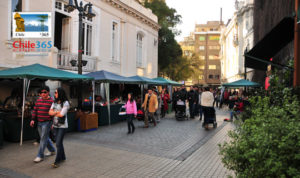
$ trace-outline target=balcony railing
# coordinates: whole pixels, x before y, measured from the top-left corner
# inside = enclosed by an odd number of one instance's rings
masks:
[[[76,54],[60,51],[59,51],[57,55],[57,67],[60,69],[76,71],[78,71],[78,67],[77,66],[78,62],[77,61],[76,66],[72,66],[71,64],[71,60],[79,61],[78,60],[78,55]],[[92,72],[96,71],[96,57],[88,56],[82,56],[82,60],[87,62],[86,66],[83,66],[82,69],[83,72]]]

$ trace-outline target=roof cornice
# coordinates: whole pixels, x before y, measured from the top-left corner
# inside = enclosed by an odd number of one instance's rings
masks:
[[[119,9],[127,14],[128,14],[133,17],[137,19],[143,23],[148,25],[155,30],[159,30],[161,26],[158,23],[151,19],[146,16],[140,12],[131,7],[124,3],[119,0],[105,0],[105,2],[118,9]]]

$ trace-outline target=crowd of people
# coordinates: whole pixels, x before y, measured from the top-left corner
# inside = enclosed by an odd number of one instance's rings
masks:
[[[175,112],[182,107],[179,106],[182,105],[187,106],[189,114],[188,113],[190,119],[194,119],[198,115],[200,122],[204,115],[210,115],[206,112],[211,108],[216,108],[221,109],[227,107],[230,111],[230,120],[232,121],[233,117],[237,118],[237,115],[241,113],[246,105],[249,105],[247,93],[241,90],[237,91],[232,89],[221,88],[205,87],[191,86],[188,92],[184,86],[180,88],[175,88],[172,96],[173,106]],[[204,121],[205,124],[208,121]]]
[[[191,120],[198,116],[200,121],[204,118],[203,126],[207,129],[210,117],[215,117],[215,107],[220,109],[226,105],[230,111],[230,120],[232,121],[234,116],[236,119],[240,113],[243,112],[245,106],[249,105],[247,94],[244,92],[233,91],[224,88],[220,89],[214,89],[211,87],[203,87],[191,86],[188,92],[184,86],[180,88],[175,88],[171,99],[167,89],[164,87],[160,93],[155,87],[150,87],[144,97],[143,103],[139,103],[141,100],[136,101],[132,93],[128,93],[127,100],[124,106],[127,116],[128,134],[133,134],[135,130],[133,119],[137,117],[138,109],[142,109],[144,112],[144,128],[149,128],[149,120],[155,127],[160,119],[165,117],[169,103],[172,103],[175,114],[182,108],[188,108],[188,116]],[[68,128],[67,113],[70,106],[68,99],[65,92],[62,88],[57,88],[53,98],[49,96],[49,86],[43,86],[39,91],[39,97],[35,103],[32,114],[32,120],[29,125],[37,128],[40,137],[39,142],[40,142],[37,156],[33,161],[37,163],[43,161],[44,157],[57,154],[55,160],[51,167],[57,168],[60,163],[66,160],[66,158],[63,144],[63,140],[66,128]],[[54,131],[56,146],[55,148],[50,138],[51,130]],[[47,147],[48,153],[43,153]]]

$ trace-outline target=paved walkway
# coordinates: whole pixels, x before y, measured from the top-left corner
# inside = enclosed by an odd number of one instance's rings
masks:
[[[136,129],[134,134],[127,135],[127,124],[123,122],[111,126],[101,127],[96,131],[81,133],[67,133],[64,143],[67,159],[59,168],[55,169],[51,168],[50,164],[54,161],[55,157],[48,157],[42,162],[37,164],[32,161],[36,156],[38,147],[33,145],[31,141],[26,141],[22,147],[15,143],[6,143],[4,147],[0,152],[0,177],[131,177],[219,177],[225,177],[233,174],[225,169],[221,163],[217,144],[224,142],[227,138],[226,134],[228,130],[232,129],[232,123],[223,123],[223,119],[229,116],[227,112],[217,110],[217,114],[218,128],[206,131],[201,127],[202,123],[199,120],[177,121],[173,118],[174,114],[169,115],[159,123],[157,127],[142,128],[143,122],[135,121]]]

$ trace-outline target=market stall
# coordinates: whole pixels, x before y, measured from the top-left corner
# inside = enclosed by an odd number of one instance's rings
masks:
[[[129,79],[131,78],[121,76],[104,70],[99,71],[93,72],[86,74],[85,75],[85,76],[92,77],[94,78],[93,85],[93,101],[92,110],[94,113],[95,109],[95,85],[100,83],[104,83],[106,96],[107,103],[107,107],[108,115],[107,113],[108,119],[108,124],[111,125],[111,114],[112,116],[110,101],[109,84],[112,83],[119,83],[136,84],[138,81],[134,79]],[[106,120],[105,115],[103,115],[100,112],[101,110],[104,111],[103,109],[100,109],[98,114],[100,121],[99,119],[99,123],[102,123],[102,120]],[[100,115],[104,116],[103,117],[101,121]]]
[[[32,65],[24,66],[0,71],[0,78],[3,79],[22,79],[23,81],[23,86],[22,113],[21,117],[18,121],[22,120],[21,121],[20,126],[20,145],[22,145],[23,139],[24,122],[25,114],[25,106],[26,98],[30,84],[31,80],[37,79],[54,80],[91,80],[94,78],[88,76],[80,75],[69,72],[64,71],[46,66],[38,64],[34,64]],[[25,124],[28,125],[30,124]]]
[[[235,88],[244,87],[260,87],[262,86],[258,83],[243,79],[236,81],[230,83],[222,84],[222,86],[227,87]]]

